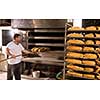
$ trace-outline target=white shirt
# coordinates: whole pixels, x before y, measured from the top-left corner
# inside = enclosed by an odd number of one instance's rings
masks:
[[[10,52],[13,56],[13,54],[17,56],[17,55],[22,55],[22,50],[23,52],[24,48],[20,43],[18,45],[13,42],[15,41],[11,41],[11,42],[7,44],[7,48],[11,49],[10,50]],[[11,65],[20,63],[22,59],[22,56],[18,56],[19,57],[13,58],[8,60],[8,64],[12,64]],[[11,57],[10,55],[9,58]]]

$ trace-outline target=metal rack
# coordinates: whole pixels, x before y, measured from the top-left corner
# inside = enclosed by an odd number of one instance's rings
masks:
[[[52,50],[56,50],[59,51],[57,50],[63,51],[64,50],[63,46],[64,48],[64,31],[58,31],[60,30],[52,31],[54,30],[50,31],[52,29],[48,29],[48,30],[43,32],[43,29],[40,33],[40,31],[36,31],[35,33],[35,30],[31,31],[28,31],[27,34],[27,49],[31,49],[33,47],[48,47]]]
[[[85,41],[86,40],[93,40],[95,44],[95,40],[100,40],[100,38],[96,37],[91,38],[85,37],[68,37],[67,35],[71,33],[79,33],[80,35],[80,33],[84,35],[90,33],[94,33],[92,34],[99,33],[100,33],[100,31],[98,30],[68,30],[69,25],[66,23],[65,26],[65,38],[64,42],[65,40],[64,50],[65,54],[64,54],[64,66],[63,75],[63,79],[66,79],[66,75],[68,79],[84,79],[82,80],[86,79],[84,80],[89,80],[89,78],[80,77],[70,76],[66,74],[66,71],[71,70],[69,69],[66,67],[68,64],[65,60],[66,58],[67,60],[66,56],[66,52],[67,53],[71,51],[72,52],[76,52],[76,51],[68,50],[70,51],[66,50],[67,45],[68,46],[72,46],[71,45],[83,47],[90,47],[97,48],[100,47],[100,45],[95,45],[97,44],[91,45],[89,45],[83,44],[84,45],[80,44],[82,45],[78,44],[77,45],[75,44],[67,44],[67,40],[70,39],[77,39]],[[94,72],[79,71],[73,70],[71,71],[73,71],[83,74],[90,74],[95,75],[95,80],[96,79],[98,78],[96,76],[99,74],[95,72],[96,71],[96,67],[97,63],[96,60],[96,59],[90,59],[79,58],[77,59],[83,60],[95,61],[96,62],[96,65],[94,65],[96,66],[90,66],[82,64],[72,64],[74,65],[78,65],[78,66],[83,68],[87,67],[90,68],[94,68],[94,71]],[[97,54],[98,53],[95,48],[95,51],[93,52],[87,52],[81,51],[77,51],[79,53],[83,53],[81,54],[87,53],[96,54],[98,58],[96,58],[98,59],[99,58]],[[76,59],[78,58],[73,57],[71,58]]]
[[[40,69],[42,69],[41,65],[44,65],[45,68],[47,65],[48,71],[49,69],[51,70],[57,68],[59,69],[57,70],[59,70],[63,69],[64,59],[63,60],[64,50],[64,28],[54,29],[48,28],[50,29],[40,29],[36,28],[38,29],[29,30],[27,31],[26,40],[27,47],[26,48],[30,50],[31,49],[34,47],[38,47],[36,48],[40,47],[38,48],[45,47],[50,48],[50,50],[45,52],[39,52],[37,53],[41,56],[39,57],[32,58],[32,57],[25,58],[21,61],[25,62],[24,65],[24,67],[26,62],[30,63],[34,63],[36,68],[37,65],[41,66],[40,67]],[[48,67],[49,65],[50,67],[50,68]]]

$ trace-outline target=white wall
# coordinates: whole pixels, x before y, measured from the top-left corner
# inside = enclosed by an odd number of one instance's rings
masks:
[[[83,27],[82,26],[82,19],[74,19],[73,26]]]

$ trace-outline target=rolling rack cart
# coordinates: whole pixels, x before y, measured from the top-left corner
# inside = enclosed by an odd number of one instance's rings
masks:
[[[96,72],[97,68],[95,67],[98,66],[97,60],[99,59],[98,53],[99,53],[96,49],[96,48],[100,48],[100,45],[98,45],[96,44],[96,40],[100,41],[100,37],[96,37],[96,34],[100,34],[100,30],[68,30],[69,24],[66,23],[65,26],[65,38],[64,53],[65,51],[64,58],[64,64],[63,75],[63,79],[66,80],[66,79],[71,80],[71,79],[74,80],[92,80],[90,79],[95,80],[99,79],[97,78],[98,74],[99,76],[100,74]],[[84,70],[81,71],[73,69],[66,67],[70,64],[72,64],[72,65],[80,67],[84,69],[87,68],[93,68],[93,72],[91,72]],[[83,57],[82,58],[78,58],[73,56],[74,57],[69,57],[67,56],[68,52],[79,53],[83,54]],[[68,50],[67,51],[67,46],[77,46],[82,47],[82,51]],[[80,64],[75,64],[69,63],[65,60],[67,59],[73,59],[80,60],[82,63]],[[79,44],[75,43],[77,44],[71,44],[73,43],[70,44],[66,42],[69,40],[82,40],[84,43],[84,44]],[[84,58],[84,54],[95,54],[97,57],[97,59]],[[68,34],[72,34],[75,33],[81,34],[84,36],[82,37],[69,37]],[[81,74],[82,76],[80,77],[72,75],[70,75],[69,76],[68,71],[70,71]],[[83,51],[84,46],[85,47],[90,47],[94,48],[94,51],[89,52],[87,51]],[[95,65],[91,66],[93,65],[89,65],[83,64],[83,60],[84,61],[91,61],[95,62]],[[91,40],[95,43],[93,44],[86,44],[85,43],[87,40]],[[86,75],[94,75],[94,78],[88,78],[83,76]],[[91,33],[95,36],[93,37],[85,37],[86,34],[90,34]]]

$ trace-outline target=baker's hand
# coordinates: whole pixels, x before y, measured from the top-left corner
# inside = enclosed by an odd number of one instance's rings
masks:
[[[16,56],[15,53],[14,55],[13,53],[12,58],[14,58],[15,60]]]

